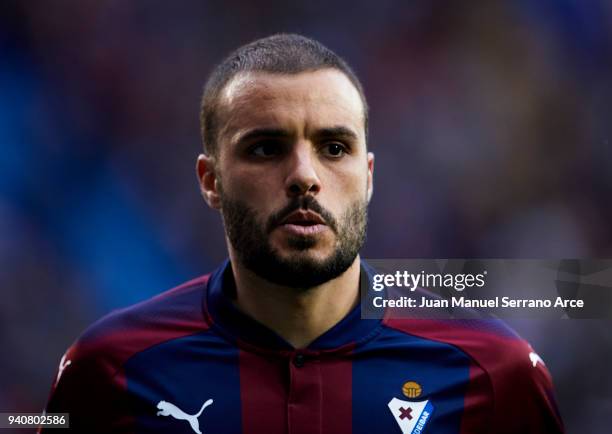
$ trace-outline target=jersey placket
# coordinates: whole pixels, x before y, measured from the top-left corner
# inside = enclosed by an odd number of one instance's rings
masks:
[[[289,385],[287,406],[288,428],[288,434],[320,434],[322,425],[321,421],[322,413],[322,390],[320,366],[320,360],[316,355],[312,354],[307,355],[298,351],[293,353],[289,360]]]

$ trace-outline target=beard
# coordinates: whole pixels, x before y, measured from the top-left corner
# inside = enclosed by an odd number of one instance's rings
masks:
[[[367,204],[365,200],[355,202],[337,219],[311,196],[297,197],[291,200],[287,206],[270,216],[266,222],[259,222],[253,209],[243,202],[231,199],[225,194],[221,194],[222,213],[227,236],[241,263],[248,269],[267,281],[289,287],[303,289],[311,288],[340,276],[351,266],[365,241],[367,222]],[[336,236],[334,251],[327,257],[321,260],[315,259],[306,254],[307,250],[313,248],[319,241],[312,235],[289,236],[287,243],[293,252],[284,257],[270,244],[270,234],[289,215],[299,209],[310,210],[319,214]]]

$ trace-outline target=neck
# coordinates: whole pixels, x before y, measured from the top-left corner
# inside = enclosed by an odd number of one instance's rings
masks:
[[[239,309],[275,332],[297,349],[304,348],[344,318],[354,307],[358,301],[359,293],[360,259],[358,255],[351,266],[342,275],[318,286],[306,289],[298,289],[275,284],[263,279],[245,267],[230,253],[233,275],[235,280],[237,297],[236,304]]]

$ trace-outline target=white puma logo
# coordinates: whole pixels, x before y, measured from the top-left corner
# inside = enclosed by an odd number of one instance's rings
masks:
[[[64,354],[60,361],[59,368],[56,380],[55,385],[57,385],[62,375],[65,368],[71,364],[71,360],[66,360],[66,354]]]
[[[157,416],[171,416],[178,420],[184,420],[188,421],[190,425],[194,432],[198,434],[202,434],[199,428],[199,423],[198,418],[202,413],[204,409],[213,403],[213,399],[208,399],[202,406],[198,413],[191,415],[186,413],[175,405],[169,402],[163,400],[158,402],[157,407],[160,411],[157,412]]]
[[[544,365],[545,365],[544,361],[542,359],[538,354],[534,352],[530,352],[529,355],[529,359],[530,359],[533,366],[534,367],[536,367],[537,363],[539,362]]]

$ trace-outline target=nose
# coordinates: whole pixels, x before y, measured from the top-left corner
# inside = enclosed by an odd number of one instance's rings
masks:
[[[306,143],[300,143],[295,146],[289,157],[289,169],[285,184],[286,193],[289,197],[293,197],[310,194],[315,195],[321,190],[321,183],[316,170],[314,158],[312,154],[311,146]]]

